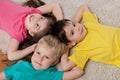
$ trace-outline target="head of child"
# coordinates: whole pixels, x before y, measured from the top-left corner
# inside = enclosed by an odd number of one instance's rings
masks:
[[[87,33],[87,31],[85,27],[81,24],[80,23],[76,23],[67,19],[62,19],[64,20],[60,20],[55,23],[52,27],[52,34],[58,37],[60,40],[61,41],[68,45],[73,46],[77,43],[83,40],[85,37]]]
[[[51,27],[50,26],[57,20],[55,18],[50,15],[45,14],[47,15],[34,14],[30,14],[26,17],[25,21],[25,25],[28,31],[28,32],[30,35],[31,36],[37,39],[38,39],[47,34],[49,31]]]
[[[37,14],[30,14],[26,17],[25,21],[25,25],[27,29],[28,33],[27,35],[33,37],[35,42],[36,42],[43,36],[49,33],[51,27],[50,27],[56,20],[56,19],[53,15],[49,14],[41,14],[43,15]],[[45,5],[45,3],[43,1],[39,0],[28,0],[22,4],[24,5],[22,6],[27,6],[36,8],[40,6]]]
[[[66,48],[65,44],[60,42],[55,36],[49,35],[47,35],[43,37],[39,40],[34,52],[31,59],[31,62],[33,66],[36,70],[44,70],[50,67],[50,66],[54,66],[58,62],[61,55],[65,52],[65,48]]]

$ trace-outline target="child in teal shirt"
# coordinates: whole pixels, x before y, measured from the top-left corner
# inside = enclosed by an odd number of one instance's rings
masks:
[[[37,44],[35,48],[35,50],[31,58],[31,62],[24,61],[20,61],[17,63],[4,69],[4,72],[1,72],[0,75],[0,80],[6,79],[8,80],[12,80],[10,79],[15,80],[69,80],[78,78],[80,73],[79,74],[79,69],[75,68],[73,70],[66,72],[61,71],[57,71],[57,68],[56,70],[55,66],[57,63],[60,57],[63,53],[65,53],[66,48],[65,44],[61,43],[56,37],[49,35],[42,37]],[[75,74],[76,73],[78,74]]]

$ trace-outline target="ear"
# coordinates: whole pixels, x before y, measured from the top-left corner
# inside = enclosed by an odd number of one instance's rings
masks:
[[[68,42],[67,45],[70,49],[72,47],[77,44],[74,42]]]
[[[34,34],[34,33],[30,31],[29,30],[29,33],[33,38]]]

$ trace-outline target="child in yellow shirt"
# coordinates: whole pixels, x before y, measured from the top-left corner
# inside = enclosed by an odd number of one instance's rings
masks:
[[[72,50],[72,54],[69,58],[68,55],[68,53],[64,54],[61,59],[61,62],[63,70],[69,70],[76,66],[82,71],[81,75],[83,74],[83,70],[88,60],[90,59],[97,62],[101,62],[107,64],[112,64],[118,67],[120,67],[120,29],[118,28],[111,27],[109,26],[103,25],[99,23],[96,15],[91,13],[87,6],[83,5],[82,5],[78,11],[78,12],[75,17],[74,21],[71,21],[67,19],[61,20],[55,23],[53,27],[54,27],[52,33],[54,35],[58,36],[58,37],[61,41],[66,43],[66,44],[70,46],[74,46]],[[83,24],[80,23],[80,22],[82,18]]]

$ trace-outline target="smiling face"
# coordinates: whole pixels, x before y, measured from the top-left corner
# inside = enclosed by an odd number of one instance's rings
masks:
[[[71,21],[68,21],[68,22],[64,28],[66,35],[67,39],[71,42],[73,42],[78,43],[78,42],[83,40],[86,35],[87,32],[85,27],[81,24],[79,23],[75,23]]]
[[[30,35],[33,36],[36,34],[41,34],[44,30],[44,28],[45,30],[48,25],[48,19],[39,14],[31,14],[27,16],[25,20],[25,25]]]
[[[46,69],[51,66],[53,65],[56,60],[56,57],[54,53],[54,49],[49,47],[44,43],[40,43],[42,44],[38,44],[31,59],[32,64],[35,69],[38,70],[42,70]]]

